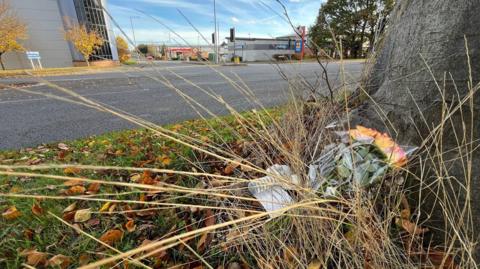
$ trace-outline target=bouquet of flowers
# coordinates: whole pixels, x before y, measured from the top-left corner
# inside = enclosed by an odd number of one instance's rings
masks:
[[[318,193],[324,197],[335,197],[352,192],[357,188],[368,188],[373,186],[381,180],[390,169],[399,169],[407,164],[407,156],[416,149],[412,148],[402,148],[391,139],[387,134],[362,126],[358,126],[354,129],[338,133],[341,139],[338,143],[327,145],[321,153],[319,158],[309,165],[307,185],[301,187],[306,187]],[[292,173],[290,167],[283,165],[275,165],[267,169],[268,175],[253,181],[249,183],[249,190],[259,201],[267,211],[277,211],[294,202],[292,198],[287,191],[295,188],[292,187],[300,184],[300,177]],[[271,214],[272,218],[277,214]]]

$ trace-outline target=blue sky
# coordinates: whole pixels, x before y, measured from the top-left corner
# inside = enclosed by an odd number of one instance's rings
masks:
[[[172,43],[185,43],[177,37],[161,25],[150,18],[134,10],[135,8],[154,16],[166,24],[188,41],[191,45],[206,44],[203,40],[179,13],[177,9],[178,7],[209,41],[214,28],[213,17],[213,0],[108,0],[108,8],[121,27],[131,39],[132,33],[130,22],[130,16],[134,17],[133,21],[137,43],[145,42]],[[217,0],[217,17],[220,27],[220,36],[222,40],[229,35],[229,27],[235,27],[237,31],[237,36],[246,37],[273,37],[293,33],[287,22],[280,16],[282,12],[281,6],[274,0]],[[297,25],[312,25],[315,19],[322,0],[281,0],[287,7],[293,23]],[[115,28],[115,33],[120,34],[119,30]]]

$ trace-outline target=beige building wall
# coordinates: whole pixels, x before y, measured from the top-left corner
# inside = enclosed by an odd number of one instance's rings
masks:
[[[39,51],[42,57],[41,61],[44,67],[68,67],[72,66],[72,55],[68,43],[64,40],[63,33],[63,20],[57,0],[11,0],[10,3],[16,11],[20,18],[26,22],[28,29],[28,39],[22,42],[26,50],[35,51]],[[31,65],[24,52],[10,52],[3,56],[4,62],[7,69],[30,69]]]

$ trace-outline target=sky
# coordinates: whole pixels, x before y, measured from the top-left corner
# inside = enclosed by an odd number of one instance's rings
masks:
[[[214,31],[213,0],[108,0],[108,9],[122,30],[133,40],[131,21],[133,22],[133,27],[137,44],[144,43],[153,43],[175,45],[175,44],[206,45],[206,41],[192,28],[178,10],[182,12],[210,43],[211,35]],[[217,14],[217,19],[219,26],[220,40],[224,41],[229,35],[229,28],[236,27],[236,37],[259,37],[267,38],[291,34],[294,33],[283,15],[283,8],[274,0],[216,0]],[[294,25],[304,25],[309,26],[313,24],[318,13],[322,0],[281,0],[287,8],[291,20]],[[175,31],[181,38],[176,35],[147,15],[152,16]],[[121,31],[115,26],[115,33],[122,36]]]

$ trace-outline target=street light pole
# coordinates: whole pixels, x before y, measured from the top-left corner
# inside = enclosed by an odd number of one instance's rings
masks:
[[[218,54],[218,41],[217,24],[216,7],[216,0],[214,0],[214,18],[215,30],[214,37],[215,35],[214,42],[215,60],[215,64],[218,64],[218,59],[219,61]]]
[[[134,18],[138,18],[136,17],[130,16],[131,27],[132,31],[133,39],[135,48],[134,49],[136,52],[137,48],[137,44],[135,34],[134,28],[133,21]],[[137,58],[139,61],[140,56],[137,51]]]

